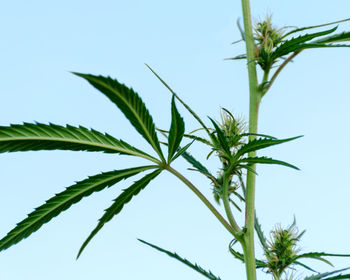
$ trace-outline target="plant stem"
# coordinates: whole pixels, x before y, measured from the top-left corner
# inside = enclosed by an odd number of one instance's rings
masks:
[[[241,232],[240,232],[239,228],[236,228],[232,227],[218,211],[207,199],[191,182],[180,173],[171,167],[167,165],[166,170],[167,170],[178,178],[190,188],[199,198],[209,209],[214,215],[221,223],[232,235],[236,237],[236,236],[239,237]]]
[[[268,91],[279,74],[288,63],[292,61],[292,59],[296,57],[301,51],[302,50],[295,52],[286,59],[284,61],[275,72],[271,78],[271,79],[265,89],[264,94]]]
[[[249,133],[257,133],[258,111],[262,93],[259,89],[258,84],[254,51],[255,53],[255,46],[252,27],[249,0],[242,0],[242,6],[244,25],[248,69],[249,83]],[[246,231],[244,235],[244,242],[241,243],[244,251],[247,279],[250,280],[256,280],[255,252],[254,249],[254,226],[255,204],[255,173],[248,171],[247,175],[246,192],[245,226],[246,227]],[[255,152],[252,152],[247,155],[254,158]],[[252,135],[249,135],[249,141],[256,137]],[[251,168],[255,168],[254,164]]]
[[[231,226],[239,232],[241,232],[241,230],[234,218],[231,209],[229,199],[229,191],[228,193],[229,185],[229,180],[228,176],[230,176],[226,174],[224,175],[223,188],[223,202],[226,214]]]
[[[270,68],[266,70],[265,69],[262,81],[259,87],[259,89],[261,92],[261,96],[263,97],[266,93],[267,92],[269,87],[269,83],[268,78],[269,78]]]

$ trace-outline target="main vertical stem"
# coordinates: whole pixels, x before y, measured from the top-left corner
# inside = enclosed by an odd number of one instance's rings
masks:
[[[245,42],[246,44],[247,61],[249,80],[249,133],[257,133],[258,111],[261,98],[261,92],[259,91],[254,51],[255,53],[255,47],[251,19],[249,0],[242,0],[242,5],[244,25]],[[255,204],[255,173],[248,171],[246,187],[246,198],[245,221],[246,232],[244,236],[244,240],[242,243],[244,254],[247,278],[249,280],[256,280],[255,250],[254,249],[254,226]],[[248,156],[255,157],[255,152],[251,152]],[[249,136],[250,140],[255,136]],[[255,166],[253,166],[254,170]]]

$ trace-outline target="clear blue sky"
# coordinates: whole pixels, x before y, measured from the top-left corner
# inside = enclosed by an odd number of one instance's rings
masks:
[[[222,59],[243,53],[243,45],[230,45],[239,35],[235,22],[241,15],[240,1],[158,1],[154,0],[100,1],[79,0],[71,1],[13,0],[0,3],[0,20],[1,42],[0,125],[34,121],[46,123],[81,125],[109,133],[146,149],[145,142],[135,132],[116,107],[84,81],[72,75],[70,71],[110,75],[132,87],[141,95],[159,127],[168,128],[170,120],[170,94],[143,65],[146,61],[204,118],[208,115],[218,119],[220,107],[226,107],[238,115],[247,116],[248,104],[246,65],[242,62],[229,62]],[[204,279],[201,275],[160,253],[139,243],[135,238],[141,238],[173,251],[211,270],[223,279],[244,279],[244,267],[227,252],[231,237],[184,185],[169,174],[164,173],[126,207],[123,212],[107,225],[90,244],[80,259],[75,260],[78,249],[110,203],[131,180],[85,199],[44,226],[30,237],[0,254],[0,280],[113,279]],[[302,53],[282,74],[262,103],[259,132],[280,137],[306,135],[301,139],[260,153],[290,162],[302,168],[299,172],[281,167],[258,167],[257,210],[266,234],[277,223],[287,226],[295,215],[300,229],[308,229],[301,245],[303,250],[350,253],[349,237],[350,185],[348,178],[350,99],[349,79],[350,49],[321,49]],[[3,236],[36,207],[74,182],[103,171],[133,166],[136,161],[124,157],[95,153],[53,151],[0,154],[0,235]],[[251,2],[253,18],[258,19],[271,12],[276,25],[308,26],[350,17],[350,4],[348,0],[318,1],[301,1],[256,0]],[[211,197],[211,185],[196,175],[193,180],[205,194]],[[179,106],[189,131],[197,127],[188,114]],[[333,260],[337,267],[349,266],[350,260]],[[332,268],[313,262],[307,262],[323,272]],[[175,166],[187,174],[181,159]],[[349,22],[340,27],[350,30]],[[261,274],[258,279],[271,279]],[[199,147],[194,147],[194,153],[199,151]]]

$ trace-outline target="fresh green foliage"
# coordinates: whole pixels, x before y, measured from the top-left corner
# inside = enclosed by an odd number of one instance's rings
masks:
[[[107,134],[103,134],[95,130],[90,130],[83,127],[75,127],[68,125],[65,127],[53,124],[48,125],[39,123],[33,124],[29,123],[25,123],[22,125],[14,124],[8,127],[0,126],[0,152],[34,151],[45,150],[60,150],[83,151],[99,151],[107,153],[112,153],[137,156],[145,158],[157,163],[157,159],[121,140],[118,140]]]
[[[79,257],[84,249],[88,244],[93,237],[101,230],[105,223],[109,222],[110,220],[122,210],[125,204],[126,204],[143,189],[149,184],[149,182],[161,173],[161,169],[158,169],[153,172],[147,175],[141,179],[137,181],[131,186],[123,191],[122,194],[115,199],[113,204],[107,209],[105,210],[105,214],[101,217],[98,224],[88,237],[81,247],[77,257]]]
[[[151,145],[160,158],[158,159],[136,148],[122,140],[118,140],[108,134],[104,134],[92,129],[90,130],[83,127],[74,127],[69,125],[65,127],[52,124],[47,125],[38,123],[34,124],[26,123],[22,125],[11,125],[7,127],[0,127],[0,152],[34,151],[45,150],[97,151],[116,154],[137,156],[157,164],[107,172],[90,177],[69,187],[65,190],[51,198],[44,204],[33,211],[0,241],[0,251],[6,249],[32,234],[44,224],[85,197],[111,186],[122,180],[138,174],[144,170],[157,169],[136,182],[122,193],[106,211],[100,220],[97,226],[92,232],[82,246],[79,255],[96,233],[109,221],[122,210],[123,206],[127,203],[144,188],[163,170],[169,167],[165,161],[158,139],[152,118],[140,97],[131,89],[108,77],[97,76],[74,73],[84,78],[116,104],[135,128]],[[174,155],[178,148],[182,139],[184,131],[184,123],[176,108],[175,102],[173,97],[172,102],[172,122],[170,132],[169,159],[173,160],[184,152],[190,145],[185,146],[183,150]]]
[[[168,144],[168,162],[170,162],[173,156],[179,147],[180,144],[184,134],[184,122],[177,109],[175,103],[175,97],[173,94],[171,105],[171,113],[172,117],[171,122],[171,126],[169,131]]]
[[[305,278],[304,280],[328,280],[345,279],[350,279],[350,274],[345,274],[339,273],[349,269],[350,269],[350,267],[348,268],[342,269],[330,272],[316,274]],[[336,274],[338,274],[334,276],[330,276],[333,275]]]
[[[255,151],[269,147],[291,141],[299,138],[303,136],[298,136],[290,138],[284,139],[277,140],[279,139],[265,138],[260,138],[254,139],[241,147],[237,152],[235,155],[235,158],[239,158],[241,156],[250,152]]]
[[[284,229],[279,225],[274,228],[270,233],[270,240],[267,239],[264,234],[256,216],[255,217],[255,229],[259,240],[265,255],[266,260],[255,259],[256,269],[261,269],[267,273],[272,275],[274,279],[280,279],[284,274],[287,280],[289,274],[291,276],[296,269],[295,267],[300,266],[310,271],[315,272],[315,270],[299,261],[300,259],[307,258],[322,261],[329,265],[333,266],[331,262],[323,257],[350,257],[350,255],[344,254],[332,254],[321,252],[311,252],[299,254],[300,250],[298,244],[305,231],[299,233],[296,224],[295,217],[292,224],[288,227]],[[237,242],[237,240],[232,240],[229,246],[229,250],[232,255],[239,260],[245,263],[244,255],[241,253],[233,249],[233,247]],[[315,277],[323,276],[324,277],[343,270],[322,274],[318,273]],[[312,278],[306,277],[305,279],[314,279]],[[346,277],[338,279],[347,279]],[[329,279],[327,278],[319,278],[322,279]]]
[[[229,245],[229,250],[232,255],[237,259],[243,262],[244,263],[245,261],[244,256],[245,255],[233,249],[233,246],[237,243],[237,239],[236,241],[235,239],[231,241]],[[256,259],[255,258],[256,267],[257,269],[262,268],[268,268],[267,264],[263,261]]]
[[[209,134],[210,134],[209,130],[201,119],[191,108],[191,107],[186,104],[175,92],[175,91],[171,89],[169,85],[157,74],[150,66],[146,64],[146,65],[151,71],[159,80],[176,98],[190,113],[198,122],[205,131]]]
[[[136,182],[122,193],[106,211],[95,228],[83,244],[78,254],[79,257],[83,250],[95,235],[101,230],[103,226],[122,210],[123,206],[142,190],[153,179],[164,169],[171,171],[169,164],[181,155],[185,159],[198,171],[210,179],[214,186],[214,196],[218,202],[224,197],[225,190],[239,198],[241,202],[244,201],[244,192],[241,196],[237,191],[243,181],[243,168],[249,169],[251,164],[258,163],[279,164],[295,168],[284,162],[266,158],[255,158],[245,157],[249,152],[296,139],[294,138],[279,140],[271,137],[245,142],[244,137],[249,137],[247,133],[243,134],[242,127],[228,110],[224,109],[222,117],[224,121],[220,125],[212,119],[213,129],[202,126],[209,134],[209,139],[202,139],[199,143],[209,144],[213,151],[217,153],[223,164],[223,172],[217,178],[210,173],[207,168],[186,151],[197,138],[194,136],[193,141],[182,148],[180,146],[185,130],[184,122],[175,105],[175,98],[180,98],[172,92],[171,111],[171,123],[168,135],[168,164],[165,164],[163,155],[152,118],[140,97],[132,90],[112,78],[74,73],[84,78],[116,104],[135,128],[151,145],[158,155],[158,159],[132,146],[124,141],[116,139],[112,136],[82,127],[74,127],[69,125],[65,127],[52,124],[34,124],[12,125],[8,127],[0,127],[0,152],[53,150],[92,151],[138,156],[151,161],[157,165],[144,166],[99,174],[77,183],[50,199],[43,205],[37,208],[25,219],[21,222],[0,241],[0,250],[6,249],[27,237],[60,213],[90,194],[111,186],[124,179],[150,169],[157,169]],[[189,106],[185,105],[194,117],[200,120],[198,116]],[[230,197],[229,201],[241,212],[240,207]],[[232,181],[232,176],[239,176],[238,183]],[[216,211],[209,203],[205,202],[212,211]]]
[[[258,110],[261,100],[270,88],[284,67],[296,57],[302,51],[306,49],[336,47],[349,47],[350,33],[344,32],[337,34],[333,34],[337,30],[337,26],[329,29],[311,33],[303,33],[303,31],[327,26],[345,22],[350,20],[349,19],[313,26],[298,28],[287,31],[288,28],[277,28],[271,24],[271,17],[267,17],[265,21],[258,22],[255,27],[254,35],[250,14],[249,0],[243,0],[242,3],[244,27],[244,35],[241,36],[246,45],[247,53],[233,57],[232,60],[247,59],[247,64],[249,80],[250,96],[249,131],[252,135],[257,132],[257,128]],[[255,259],[253,226],[254,226],[265,252],[270,252],[267,248],[268,244],[264,236],[259,223],[255,218],[255,180],[256,172],[253,164],[252,166],[245,166],[248,172],[247,179],[245,200],[246,210],[246,230],[247,242],[241,242],[242,246],[245,251],[244,260],[246,264],[247,278],[250,280],[256,280],[256,275],[255,270],[260,262]],[[255,151],[251,150],[248,158],[241,160],[245,163],[275,163],[295,167],[288,164],[264,157],[256,157]],[[281,278],[281,271],[288,267],[288,260],[281,256],[284,267],[280,266],[273,268],[273,263],[270,264],[270,271],[276,280]],[[266,139],[257,139],[255,144],[252,140],[240,149],[241,153],[246,151],[244,149],[253,146],[259,142],[264,143]],[[314,271],[310,267],[298,261],[297,259],[289,258],[290,264],[299,265],[309,270]],[[258,81],[256,65],[259,65],[263,73],[261,81]],[[304,256],[306,256],[325,261],[320,255],[309,253]],[[275,71],[270,75],[273,69],[279,61],[282,61]],[[243,33],[238,21],[238,27],[242,35]],[[235,156],[240,156],[239,150]],[[278,237],[278,230],[274,236]],[[274,254],[275,260],[279,259]],[[287,243],[282,245],[287,247]],[[293,274],[288,277],[291,279]],[[291,242],[289,246],[293,247]],[[237,257],[239,254],[233,254]]]
[[[304,34],[303,32],[307,30],[324,27],[350,21],[350,18],[329,23],[312,26],[297,28],[287,31],[288,27],[280,28],[276,28],[271,22],[271,16],[267,16],[266,20],[257,22],[254,31],[255,31],[253,44],[254,50],[253,59],[248,59],[247,54],[241,54],[229,59],[230,60],[239,60],[244,59],[253,60],[259,65],[264,72],[264,77],[260,85],[262,90],[260,94],[263,96],[272,85],[276,78],[284,67],[302,51],[308,49],[323,48],[346,47],[350,47],[350,45],[346,44],[350,39],[350,32],[344,32],[336,34],[332,34],[337,30],[338,26],[317,32]],[[270,79],[269,78],[270,72],[280,60],[284,61],[278,67]],[[238,25],[239,30],[241,30],[239,23]]]
[[[294,28],[294,29],[290,31],[285,34],[284,34],[283,38],[284,38],[294,33],[299,32],[310,29],[318,28],[327,26],[336,24],[345,22],[350,20],[350,18],[346,19],[345,19],[328,23],[317,25],[305,27],[299,28]]]
[[[305,278],[305,280],[317,280],[350,279],[350,274],[342,274],[349,268],[323,273],[319,273],[309,266],[299,261],[307,258],[333,265],[326,257],[350,257],[346,254],[332,254],[321,252],[300,253],[298,244],[305,231],[299,233],[295,221],[287,228],[276,226],[270,233],[270,238],[266,238],[256,216],[255,209],[255,188],[256,164],[272,164],[285,166],[299,171],[296,166],[284,161],[257,155],[257,151],[297,139],[302,136],[281,139],[258,133],[258,110],[260,102],[284,67],[302,51],[307,49],[337,47],[349,47],[350,32],[334,33],[339,26],[311,33],[310,30],[345,22],[350,19],[342,20],[324,24],[291,29],[274,27],[270,17],[257,23],[254,30],[251,23],[249,0],[242,0],[244,29],[237,23],[242,39],[238,41],[246,43],[246,53],[230,58],[233,60],[246,59],[248,69],[250,101],[248,130],[243,119],[235,118],[229,110],[221,108],[221,121],[208,117],[212,127],[208,126],[191,107],[150,67],[146,65],[171,94],[171,122],[169,130],[156,128],[152,117],[141,98],[134,90],[112,78],[87,74],[73,73],[87,81],[118,107],[131,124],[153,149],[156,155],[151,155],[126,142],[95,130],[82,127],[62,126],[53,124],[29,123],[0,126],[0,153],[24,151],[57,150],[83,151],[135,156],[148,160],[153,164],[100,173],[76,183],[48,200],[32,212],[0,241],[0,251],[7,249],[30,235],[46,223],[84,198],[94,193],[110,187],[123,180],[145,171],[152,171],[133,183],[120,194],[106,210],[79,250],[78,258],[96,234],[154,179],[164,170],[168,171],[188,187],[203,203],[233,237],[228,247],[231,254],[246,265],[247,280],[256,280],[256,269],[261,269],[272,276],[275,280],[294,278],[293,271],[298,267],[317,273]],[[222,205],[225,216],[212,204],[190,180],[170,165],[180,156],[189,164],[189,169],[205,176],[212,187],[213,197],[218,206]],[[220,278],[176,254],[139,239],[143,243],[174,258],[212,280],[220,280]],[[213,155],[219,160],[216,173],[208,169],[206,164],[190,153],[190,146],[201,144],[206,151],[201,156],[209,161]],[[178,110],[175,101],[180,102],[201,127],[185,133],[185,123]],[[263,249],[264,259],[256,259],[254,248],[254,233],[256,233]],[[244,225],[239,225],[236,221],[237,215],[244,213]],[[257,64],[263,72],[261,81],[258,80]],[[158,139],[158,131],[168,140],[161,143]],[[270,77],[271,71],[278,62],[282,62]],[[243,252],[233,248],[237,244],[241,245]],[[166,158],[163,151],[164,145],[167,150]],[[205,131],[205,136],[197,134]],[[233,207],[238,211],[232,211]]]
[[[159,251],[164,253],[173,258],[190,267],[201,274],[207,278],[211,280],[221,280],[221,278],[214,275],[210,270],[208,271],[205,270],[201,267],[195,263],[195,264],[192,263],[186,259],[185,259],[181,257],[176,253],[173,253],[164,249],[161,248],[155,245],[140,239],[137,239],[141,242]]]
[[[135,175],[143,171],[155,168],[157,166],[142,166],[140,167],[132,168],[107,172],[90,177],[69,187],[64,191],[56,195],[50,199],[43,205],[37,208],[22,221],[0,241],[0,251],[6,249],[27,237],[40,228],[41,226],[49,221],[74,204],[78,202],[83,198],[95,192],[100,191],[117,183],[122,180]]]
[[[159,143],[152,118],[139,95],[130,88],[109,77],[97,76],[87,74],[73,73],[87,80],[92,85],[107,97],[115,104],[116,104],[133,126],[146,140],[158,154],[163,161],[165,160]]]
[[[239,161],[243,163],[254,164],[258,163],[263,164],[274,164],[281,165],[299,170],[299,168],[295,166],[280,160],[275,160],[271,158],[265,157],[249,157],[241,160]]]
[[[261,227],[258,220],[257,215],[255,215],[255,220],[254,227],[259,239],[260,243],[261,244],[264,251],[268,250],[268,245],[267,240]]]

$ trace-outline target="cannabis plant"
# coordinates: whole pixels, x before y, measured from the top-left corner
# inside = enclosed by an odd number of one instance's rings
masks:
[[[253,29],[250,14],[249,1],[242,0],[244,29],[238,24],[242,37],[241,41],[246,44],[246,53],[230,58],[233,60],[242,59],[246,61],[249,75],[250,107],[248,128],[243,120],[225,108],[221,108],[221,121],[210,117],[202,119],[149,65],[149,69],[169,91],[171,123],[166,127],[157,127],[149,111],[138,93],[114,78],[80,73],[72,73],[85,80],[114,104],[151,148],[153,152],[148,152],[121,139],[122,135],[114,136],[80,126],[33,123],[14,124],[0,127],[0,153],[24,151],[61,150],[96,152],[135,157],[148,161],[148,165],[140,165],[117,170],[113,170],[90,176],[86,179],[75,183],[53,197],[37,208],[0,240],[0,251],[4,250],[28,237],[48,222],[86,197],[111,187],[128,178],[143,174],[119,195],[106,210],[82,245],[76,257],[79,257],[96,234],[111,220],[122,211],[125,205],[152,183],[164,171],[169,172],[190,189],[193,193],[216,218],[232,237],[229,247],[232,256],[245,264],[247,279],[251,280],[256,279],[256,270],[260,269],[275,279],[292,279],[298,266],[304,268],[314,273],[304,279],[349,279],[350,275],[344,272],[347,268],[324,273],[320,273],[300,260],[308,258],[331,264],[325,257],[349,257],[350,255],[333,254],[321,252],[313,252],[301,253],[298,243],[305,232],[299,233],[295,221],[285,229],[279,226],[272,230],[268,239],[265,235],[255,213],[255,181],[257,164],[280,165],[298,170],[296,166],[279,159],[257,155],[266,148],[298,139],[301,135],[279,140],[272,136],[258,133],[258,110],[261,101],[285,66],[306,49],[349,47],[350,32],[336,33],[337,25],[350,19],[313,26],[298,28],[278,28],[273,25],[270,17],[257,23]],[[189,169],[205,177],[213,193],[213,204],[191,180],[174,168],[173,163],[181,157],[186,161]],[[177,254],[140,239],[142,243],[162,252],[190,267],[209,279],[216,280],[220,279],[215,273],[206,270]],[[184,107],[198,124],[198,129],[188,132],[183,118],[177,109],[179,105]],[[210,151],[199,159],[190,153],[191,146],[195,143]],[[255,256],[255,232],[263,250],[264,256],[261,260]],[[217,157],[218,166],[215,172],[206,167],[206,160]],[[245,220],[243,226],[238,223],[237,215],[242,215]],[[262,71],[262,80],[258,80],[257,70]],[[312,30],[324,28],[316,33]]]

